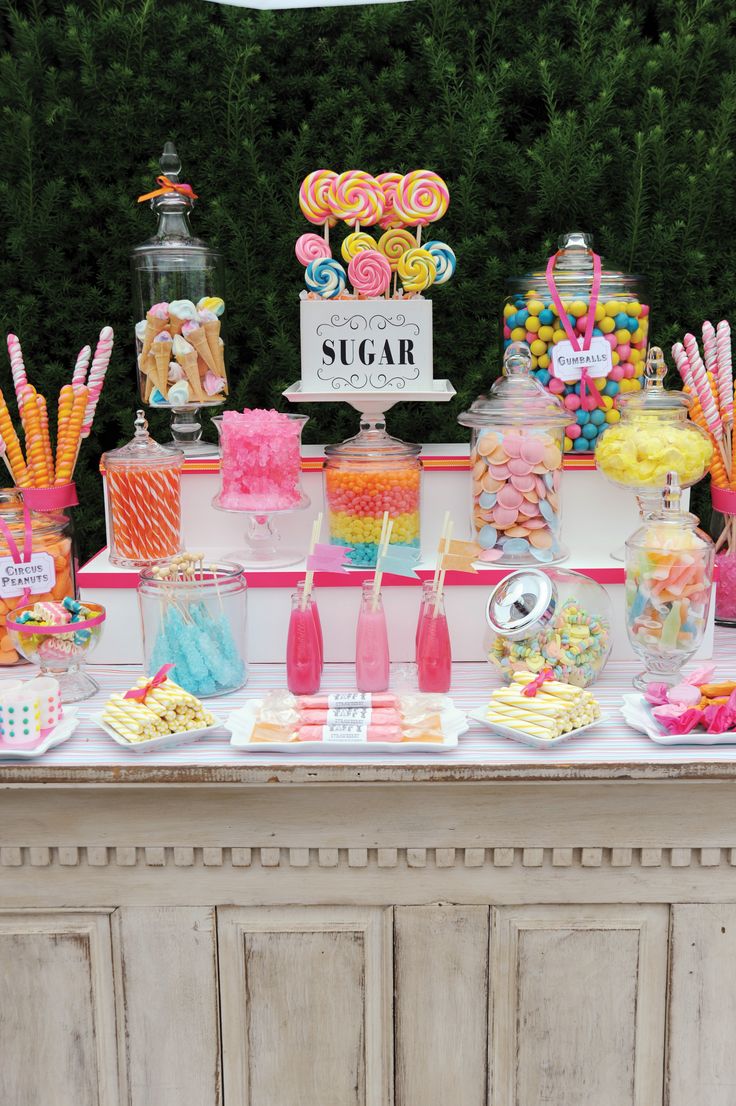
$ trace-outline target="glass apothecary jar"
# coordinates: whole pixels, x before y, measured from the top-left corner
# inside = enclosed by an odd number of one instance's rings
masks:
[[[610,598],[605,588],[590,578],[569,570],[551,569],[523,569],[506,576],[492,591],[486,606],[486,621],[491,632],[488,660],[508,683],[517,671],[539,672],[549,668],[557,680],[585,688],[598,678],[610,654],[612,642]]]
[[[202,407],[217,407],[223,403],[228,391],[222,316],[225,310],[221,256],[192,234],[188,218],[196,197],[190,185],[180,182],[181,163],[173,143],[167,142],[160,160],[162,175],[157,180],[160,187],[139,199],[149,200],[159,222],[154,236],[135,248],[131,256],[137,324],[135,330],[139,390],[142,403],[173,409],[172,433],[175,444],[192,454],[212,449],[200,442],[201,426],[195,414]]]
[[[509,565],[559,562],[568,555],[560,537],[561,519],[560,493],[563,439],[566,417],[560,401],[544,389],[531,375],[531,353],[527,343],[514,342],[504,352],[503,377],[495,381],[488,396],[481,396],[458,419],[459,424],[472,429],[470,454],[472,489],[471,525],[474,537],[483,549],[479,560]]]
[[[109,558],[112,564],[124,567],[143,567],[174,556],[181,551],[181,472],[185,455],[178,449],[161,446],[150,437],[143,411],[139,410],[136,417],[134,438],[124,446],[103,454],[99,466],[104,475],[109,539]]]
[[[736,628],[736,491],[720,487],[711,482],[711,499],[712,505],[709,532],[715,543],[715,562],[717,570],[717,581],[715,593],[715,620],[717,624]]]
[[[651,681],[672,684],[679,683],[681,669],[699,647],[704,636],[711,600],[715,551],[713,542],[698,526],[698,517],[682,509],[680,484],[675,472],[668,474],[659,507],[626,542],[626,604],[628,636],[635,651],[645,662],[645,671],[634,678],[634,686],[644,691]]]
[[[151,677],[165,664],[174,664],[168,676],[182,687],[199,698],[228,693],[244,685],[247,679],[246,648],[247,585],[242,566],[233,562],[209,562],[186,555],[167,564],[142,570],[140,577],[138,595],[143,631],[145,673]]]
[[[551,260],[551,274],[541,268],[509,280],[502,321],[504,347],[515,341],[529,342],[533,359],[532,370],[540,383],[562,399],[568,414],[564,446],[566,451],[591,451],[603,427],[615,421],[615,407],[619,396],[640,390],[644,369],[650,321],[649,306],[641,277],[601,267],[598,284],[592,238],[586,233],[576,231],[563,234],[558,243],[558,250]],[[569,339],[568,330],[578,339],[584,338],[592,304],[593,315],[591,337],[604,339],[611,349],[611,364],[605,377],[590,374],[601,397],[600,404],[579,382],[562,380],[554,370],[552,351],[554,346]],[[555,302],[549,282],[554,285],[559,302]]]
[[[364,417],[359,434],[337,445],[327,446],[325,450],[324,478],[330,542],[352,547],[346,561],[357,568],[375,567],[384,512],[388,512],[393,524],[389,545],[407,547],[414,551],[416,562],[420,557],[421,446],[403,442],[388,435],[383,421]]]
[[[14,647],[6,627],[6,621],[17,608],[39,601],[59,601],[68,596],[75,597],[77,592],[76,578],[77,566],[71,521],[64,512],[35,512],[24,506],[21,496],[16,489],[2,489],[0,493],[0,666],[12,665],[24,660]]]

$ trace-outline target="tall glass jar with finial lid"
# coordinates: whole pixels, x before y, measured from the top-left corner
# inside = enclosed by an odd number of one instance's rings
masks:
[[[200,441],[202,428],[197,414],[202,407],[215,408],[223,403],[228,390],[222,317],[225,310],[221,256],[192,234],[188,218],[197,196],[190,185],[181,181],[181,163],[173,142],[167,142],[159,162],[161,172],[156,189],[139,197],[139,203],[148,200],[158,219],[155,235],[135,248],[132,257],[136,322],[135,333],[139,390],[142,403],[172,410],[172,442],[189,455],[213,450]]]
[[[563,437],[567,417],[559,400],[544,389],[531,374],[532,355],[526,342],[513,342],[504,353],[503,375],[492,385],[489,396],[481,396],[458,419],[459,424],[471,428],[472,509],[471,520],[473,535],[482,548],[479,560],[507,565],[549,564],[562,561],[568,554],[561,540],[561,512],[560,489],[563,458]]]

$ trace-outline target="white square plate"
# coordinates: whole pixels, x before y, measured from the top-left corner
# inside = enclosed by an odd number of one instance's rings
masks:
[[[657,744],[664,745],[699,745],[703,746],[724,745],[736,745],[736,733],[709,734],[702,731],[697,731],[686,734],[671,734],[655,719],[645,698],[642,694],[623,695],[621,712],[625,720],[630,727],[644,734]]]
[[[16,749],[0,747],[0,760],[8,758],[15,759],[34,759],[41,756],[50,749],[56,747],[70,738],[78,725],[77,706],[64,706],[62,721],[50,730],[43,742],[34,748],[30,749]]]
[[[101,715],[96,715],[94,720],[99,727],[110,736],[116,744],[135,753],[144,753],[154,749],[159,749],[191,743],[214,732],[224,726],[223,720],[216,717],[213,725],[209,727],[163,735],[146,741],[138,742],[127,741],[104,721]]]
[[[597,719],[593,722],[587,725],[568,732],[558,737],[549,739],[530,734],[504,726],[488,719],[486,715],[487,707],[481,707],[469,712],[468,717],[478,722],[502,736],[534,748],[545,749],[556,746],[576,737],[587,733],[601,723],[602,718]]]

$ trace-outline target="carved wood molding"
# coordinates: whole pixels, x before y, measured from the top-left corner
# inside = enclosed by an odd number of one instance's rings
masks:
[[[0,867],[13,868],[28,866],[35,868],[86,866],[92,868],[100,867],[195,868],[226,867],[237,869],[257,868],[388,869],[401,868],[407,870],[493,867],[497,868],[554,869],[591,869],[717,867],[736,867],[736,847],[544,847],[354,848],[163,846],[6,846],[0,847]]]

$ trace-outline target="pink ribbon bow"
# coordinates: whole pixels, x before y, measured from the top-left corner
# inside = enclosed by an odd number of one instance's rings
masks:
[[[537,677],[530,681],[522,691],[523,695],[529,697],[535,697],[537,693],[544,683],[554,679],[554,672],[550,669],[544,669],[539,673]]]
[[[168,663],[161,667],[159,671],[142,687],[132,689],[125,693],[124,698],[136,700],[144,703],[149,692],[165,683],[169,672],[174,667],[174,663]]]

